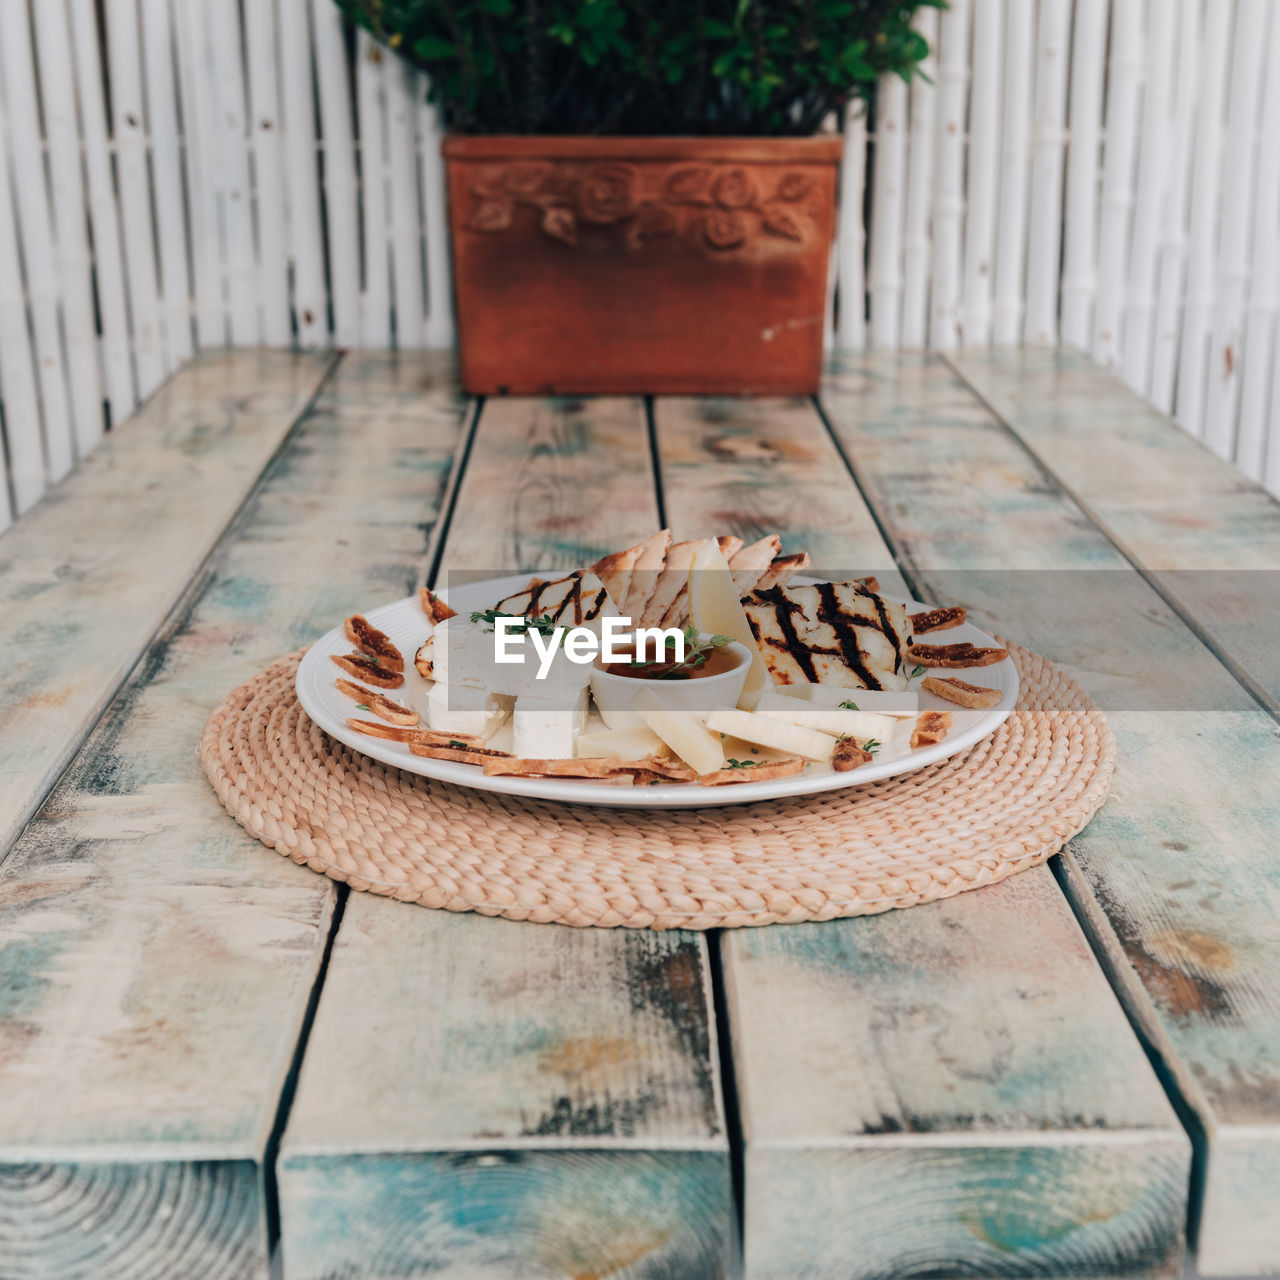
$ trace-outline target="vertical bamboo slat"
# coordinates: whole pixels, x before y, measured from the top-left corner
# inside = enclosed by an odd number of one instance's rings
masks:
[[[836,348],[846,350],[862,350],[866,344],[865,228],[863,220],[866,150],[866,116],[860,105],[856,103],[846,108],[844,119],[845,148],[841,167],[837,239],[840,247],[838,257],[838,297],[839,319],[836,335]]]
[[[1243,375],[1235,461],[1246,474],[1259,482],[1265,478],[1267,453],[1268,402],[1274,395],[1280,404],[1280,383],[1275,380],[1272,353],[1275,340],[1277,307],[1280,302],[1280,92],[1280,77],[1273,70],[1265,82],[1254,207],[1253,266],[1243,347]],[[1268,68],[1280,67],[1280,18],[1272,12],[1266,58]],[[1271,453],[1280,459],[1280,437],[1272,438]]]
[[[1146,32],[1147,75],[1142,104],[1142,125],[1132,232],[1128,245],[1128,274],[1123,325],[1122,377],[1137,392],[1145,394],[1150,386],[1152,341],[1161,228],[1166,202],[1179,198],[1174,189],[1174,144],[1171,93],[1177,29],[1177,9],[1159,11],[1149,5]],[[1103,321],[1099,318],[1099,355],[1119,342],[1120,334],[1115,332],[1109,345],[1103,338]]]
[[[141,0],[143,55],[152,151],[152,169],[166,349],[175,367],[192,357],[193,347],[188,245],[184,201],[177,93],[173,70],[173,36],[168,3],[164,0]]]
[[[319,112],[324,141],[323,166],[330,289],[335,343],[341,347],[359,344],[359,275],[357,195],[351,105],[351,84],[340,13],[332,0],[313,0],[311,7]]]
[[[417,177],[416,108],[417,74],[397,59],[389,68],[386,80],[387,102],[387,137],[390,160],[390,195],[391,233],[397,346],[401,348],[420,348],[424,341],[425,318],[422,226]]]
[[[1066,184],[1063,273],[1061,287],[1062,341],[1085,350],[1090,344],[1092,307],[1097,287],[1096,262],[1096,233],[1098,214],[1098,175],[1099,129],[1106,41],[1106,0],[1076,0],[1073,31]]]
[[[41,102],[48,146],[51,203],[57,244],[57,261],[76,451],[79,458],[87,455],[104,432],[104,416],[98,344],[94,321],[91,259],[88,242],[72,54],[63,4],[34,5]]]
[[[872,185],[873,206],[870,230],[870,257],[868,275],[870,299],[870,340],[874,348],[897,348],[900,344],[900,326],[902,285],[902,241],[903,191],[908,98],[906,86],[896,75],[881,76],[878,90],[874,136],[875,156]]]
[[[53,242],[38,119],[32,45],[25,0],[0,0],[0,28],[5,32],[0,44],[0,62],[3,66],[4,109],[0,111],[0,130],[4,130],[6,112],[15,172],[25,176],[16,182],[14,193],[26,276],[32,335],[43,414],[45,459],[50,479],[55,482],[67,474],[75,463],[74,435],[67,386],[59,311],[60,290]]]
[[[105,0],[106,34],[115,155],[115,171],[124,244],[131,325],[139,396],[145,399],[171,369],[161,327],[150,193],[146,113],[141,69],[136,0]]]
[[[174,9],[183,123],[185,171],[190,222],[197,341],[201,347],[225,345],[228,337],[223,280],[221,238],[217,188],[217,145],[214,139],[214,110],[200,7],[180,4]]]
[[[360,183],[362,198],[363,289],[362,298],[362,341],[368,347],[383,348],[391,346],[391,305],[387,223],[385,135],[385,96],[386,60],[383,50],[362,28],[357,34],[356,67],[357,110],[360,141]]]
[[[1161,411],[1171,413],[1173,405],[1187,252],[1187,231],[1193,173],[1195,126],[1201,59],[1200,0],[1182,0],[1179,22],[1176,110],[1174,125],[1175,153],[1169,193],[1164,202],[1165,214],[1157,295],[1149,396]]]
[[[974,0],[973,55],[973,83],[970,97],[967,214],[961,335],[965,346],[988,346],[992,336],[992,292],[1001,142],[1000,129],[1000,86],[1004,16],[1004,0]]]
[[[1024,280],[1029,192],[1028,185],[1030,132],[1035,36],[1035,8],[1022,0],[1016,0],[1006,8],[1003,118],[998,230],[995,269],[996,296],[993,335],[995,345],[1008,346],[1019,343],[1024,312]]]
[[[929,285],[932,245],[930,231],[935,155],[935,132],[937,117],[936,91],[938,12],[931,8],[917,10],[912,23],[929,44],[931,54],[921,63],[920,74],[910,85],[910,122],[904,250],[904,280],[901,342],[905,348],[924,348],[927,344]]]
[[[452,289],[446,216],[445,181],[441,145],[443,132],[439,109],[427,100],[428,82],[424,76],[419,81],[417,97],[417,143],[419,150],[419,174],[423,213],[427,279],[427,311],[425,338],[428,347],[441,348],[452,346],[454,339]]]
[[[263,339],[269,346],[288,346],[291,336],[281,118],[277,80],[274,0],[256,0],[244,8],[249,102],[249,131],[254,177],[259,281],[261,297]]]
[[[1252,272],[1250,246],[1257,151],[1257,121],[1267,40],[1267,20],[1273,0],[1238,0],[1229,90],[1230,99],[1218,224],[1219,246],[1214,273],[1215,305],[1209,356],[1205,440],[1224,460],[1234,457],[1236,419],[1239,403],[1245,301]]]
[[[3,399],[5,440],[7,445],[14,514],[21,515],[39,499],[46,484],[39,399],[36,385],[34,355],[30,343],[25,300],[21,287],[22,263],[10,189],[9,138],[4,126],[3,99],[0,95],[0,395]],[[0,507],[7,511],[7,495]]]
[[[1129,224],[1134,201],[1134,173],[1138,110],[1144,65],[1142,58],[1142,0],[1112,0],[1110,53],[1105,130],[1105,145],[1099,218],[1097,286],[1091,348],[1096,360],[1108,367],[1114,366],[1118,356],[1124,297],[1124,269],[1129,247]]]
[[[127,291],[109,145],[94,0],[69,0],[70,37],[76,72],[83,141],[84,172],[87,187],[88,219],[93,245],[105,391],[112,423],[121,422],[137,404],[127,309]]]
[[[1222,171],[1223,100],[1226,82],[1232,5],[1211,2],[1206,9],[1201,51],[1202,89],[1198,102],[1188,254],[1187,281],[1177,373],[1176,412],[1180,421],[1197,436],[1204,435],[1205,411],[1205,386],[1212,311],[1214,302],[1215,235]]]
[[[952,0],[939,23],[937,160],[934,217],[934,253],[930,315],[930,344],[937,349],[953,349],[959,342],[965,201],[964,182],[969,41],[971,17],[969,0]]]
[[[1058,334],[1059,269],[1062,235],[1061,217],[1064,155],[1066,145],[1067,73],[1071,8],[1069,0],[1041,0],[1038,15],[1037,52],[1035,67],[1035,92],[1024,340],[1031,345],[1056,344]]]
[[[205,0],[201,6],[207,42],[211,55],[210,78],[215,125],[211,139],[219,155],[219,201],[225,246],[224,258],[231,345],[236,346],[257,345],[261,339],[259,287],[252,218],[248,133],[246,126],[246,96],[241,53],[241,32],[238,0]]]
[[[298,342],[304,349],[326,345],[329,336],[328,309],[321,227],[321,203],[314,118],[309,0],[279,0],[282,114],[293,274],[293,304]]]

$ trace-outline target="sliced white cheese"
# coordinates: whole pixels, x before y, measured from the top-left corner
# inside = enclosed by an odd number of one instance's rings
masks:
[[[707,720],[707,728],[716,733],[722,733],[793,755],[801,755],[816,761],[829,761],[837,741],[831,735],[773,719],[768,716],[736,709],[720,709],[711,713]]]
[[[776,696],[768,701],[762,700],[757,713],[779,721],[839,737],[851,737],[860,743],[870,740],[887,741],[898,722],[896,718],[863,711],[811,705],[795,700]]]
[[[717,733],[710,732],[699,716],[692,712],[674,709],[667,706],[651,690],[643,689],[635,698],[633,706],[648,727],[682,759],[699,774],[715,772],[723,767],[725,759],[721,741]]]
[[[510,713],[512,702],[510,698],[484,690],[461,685],[452,686],[437,682],[433,684],[427,696],[427,719],[429,728],[438,732],[455,733],[487,738],[504,722]]]
[[[843,702],[853,702],[859,710],[892,717],[913,718],[919,713],[919,698],[916,692],[883,691],[846,688],[833,685],[809,683],[798,683],[789,685],[775,685],[772,690],[781,697],[831,707],[840,707]]]
[[[750,710],[756,706],[761,694],[771,683],[771,678],[760,654],[752,630],[740,603],[731,572],[716,541],[712,538],[699,547],[695,553],[689,575],[690,619],[699,632],[727,635],[744,644],[753,657],[737,706]]]
[[[516,757],[543,759],[574,758],[576,737],[585,726],[587,711],[587,690],[583,687],[575,697],[550,699],[524,695],[516,699],[513,716],[512,752]]]
[[[666,745],[650,728],[642,726],[628,729],[611,729],[598,722],[588,726],[579,736],[576,743],[576,755],[581,758],[592,757],[614,757],[626,760],[640,760],[652,754],[664,754]]]

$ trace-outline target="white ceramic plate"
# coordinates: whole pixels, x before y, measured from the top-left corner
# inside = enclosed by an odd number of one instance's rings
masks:
[[[354,710],[354,703],[335,688],[335,678],[343,674],[330,658],[353,651],[341,625],[317,640],[304,656],[297,673],[296,689],[304,710],[326,733],[365,755],[408,771],[452,783],[506,794],[615,807],[657,808],[714,807],[822,792],[910,772],[952,756],[992,733],[1010,715],[1018,695],[1018,675],[1011,660],[983,668],[938,673],[1001,689],[1001,701],[991,710],[966,710],[920,691],[920,708],[952,711],[953,727],[943,743],[911,751],[906,745],[912,720],[901,720],[893,742],[884,744],[875,762],[838,774],[825,765],[812,765],[801,774],[770,781],[709,787],[677,783],[632,787],[596,780],[486,776],[478,766],[415,756],[401,743],[369,737],[347,727],[348,716],[373,718]],[[405,685],[386,694],[420,711],[425,722],[427,684],[413,667],[412,657],[431,630],[415,595],[365,612],[369,622],[386,633],[406,657]],[[461,586],[440,594],[459,614],[488,608],[528,583],[528,573]],[[941,643],[969,641],[978,646],[996,646],[994,638],[968,623],[928,639]]]

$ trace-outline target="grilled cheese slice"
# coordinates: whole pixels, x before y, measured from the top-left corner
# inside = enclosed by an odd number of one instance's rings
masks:
[[[776,586],[752,592],[741,602],[763,659],[774,681],[781,685],[806,682],[856,689],[903,691],[906,687],[903,658],[912,635],[905,605],[883,599],[857,582],[815,584],[811,586]]]

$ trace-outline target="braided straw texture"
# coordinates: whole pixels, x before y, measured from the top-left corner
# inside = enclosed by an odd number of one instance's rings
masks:
[[[385,766],[330,739],[310,721],[295,698],[294,677],[301,651],[280,659],[230,695],[207,722],[200,759],[219,797],[238,822],[272,849],[350,886],[431,907],[579,926],[704,929],[832,919],[912,906],[997,882],[1052,855],[1084,827],[1107,794],[1115,757],[1115,742],[1102,714],[1078,686],[1045,659],[1010,644],[1022,681],[1018,708],[994,734],[956,757],[913,773],[818,795],[707,810],[637,811],[559,804],[457,787]]]

